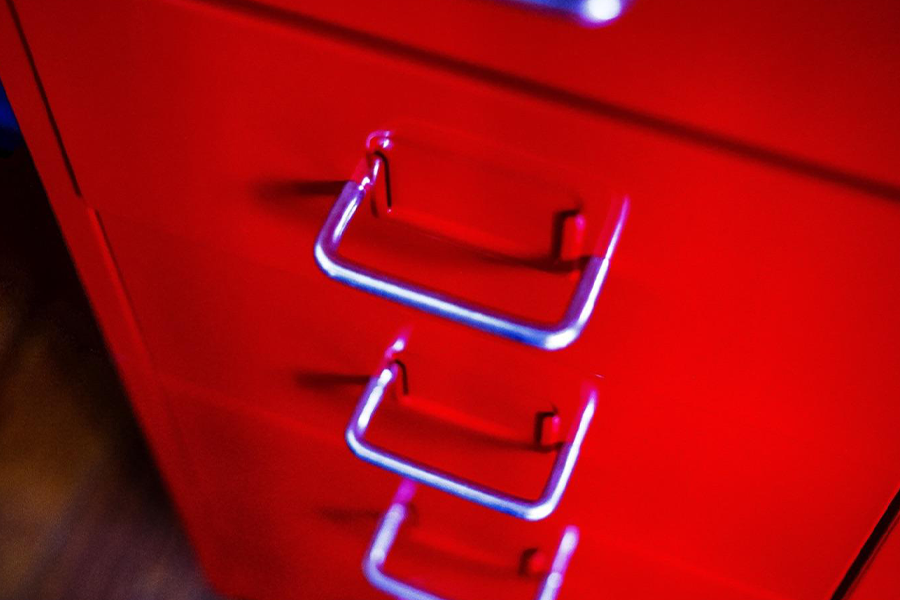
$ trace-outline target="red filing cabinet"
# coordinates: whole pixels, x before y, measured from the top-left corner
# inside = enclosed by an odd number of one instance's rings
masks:
[[[898,14],[892,3],[755,3],[731,7],[636,0],[619,20],[602,27],[493,0],[351,2],[147,0],[79,2],[14,0],[2,8],[0,72],[139,417],[209,578],[226,595],[254,600],[294,598],[583,598],[826,599],[900,594],[896,553],[873,551],[896,513],[900,473],[900,189],[897,178]],[[330,228],[341,231],[340,249],[323,250]],[[355,212],[334,212],[347,199],[360,202]]]

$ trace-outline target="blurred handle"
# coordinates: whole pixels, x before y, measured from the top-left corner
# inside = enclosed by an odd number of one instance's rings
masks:
[[[363,561],[363,571],[369,582],[376,588],[394,597],[404,600],[444,600],[443,598],[384,573],[383,566],[395,541],[400,528],[408,513],[407,503],[415,488],[411,481],[403,481],[394,501],[381,520]],[[555,600],[564,579],[565,573],[579,540],[578,527],[569,526],[565,528],[549,571],[542,581],[535,600]]]

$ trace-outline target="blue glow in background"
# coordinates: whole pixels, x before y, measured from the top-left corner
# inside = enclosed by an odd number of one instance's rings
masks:
[[[18,146],[21,142],[19,131],[17,123],[2,86],[0,82],[0,151],[9,151]]]

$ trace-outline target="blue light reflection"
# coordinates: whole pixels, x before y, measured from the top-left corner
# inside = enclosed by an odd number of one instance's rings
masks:
[[[607,24],[619,18],[630,3],[630,0],[512,0],[519,3],[533,5],[570,14],[582,21],[592,24]]]

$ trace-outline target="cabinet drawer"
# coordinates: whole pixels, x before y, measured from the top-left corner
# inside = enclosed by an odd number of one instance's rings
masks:
[[[347,451],[298,421],[249,408],[244,404],[169,379],[166,392],[187,441],[189,456],[198,467],[197,498],[212,508],[215,529],[211,579],[222,590],[236,596],[263,599],[381,597],[364,578],[361,565],[368,545],[400,479],[365,467]],[[509,600],[534,598],[540,578],[517,573],[522,551],[533,547],[551,556],[562,530],[569,524],[580,528],[580,538],[558,597],[562,600],[580,598],[603,592],[625,600],[659,596],[678,599],[745,600],[771,598],[767,592],[716,577],[654,553],[610,540],[597,526],[603,517],[595,510],[580,512],[565,504],[551,519],[523,526],[521,521],[421,487],[412,500],[413,510],[386,565],[392,574],[452,598],[494,597]]]
[[[900,74],[900,6],[887,0],[865,0],[852,3],[766,0],[738,3],[718,11],[706,0],[663,2],[635,0],[621,19],[605,27],[589,27],[509,0],[415,0],[310,2],[299,0],[205,0],[205,6],[227,8],[247,19],[261,19],[335,37],[364,51],[384,52],[427,69],[447,69],[525,94],[565,103],[581,113],[610,116],[780,165],[786,165],[898,194],[900,179],[895,163],[900,143],[900,87],[896,83]],[[99,66],[112,59],[129,69],[135,56],[130,50],[111,58],[105,55],[109,42],[141,51],[129,28],[136,25],[153,37],[152,51],[166,53],[166,27],[145,18],[140,3],[104,8],[66,0],[20,1],[16,3],[34,46],[37,61],[55,109],[60,99],[81,88],[113,99],[124,81]],[[72,68],[73,48],[96,55],[100,62],[87,62],[94,78]],[[199,31],[195,43],[228,51],[245,46],[239,38],[226,41],[203,40]],[[150,79],[131,91],[141,90],[147,102],[156,100],[161,89]],[[283,67],[295,64],[297,77],[309,80],[317,73],[295,58]],[[187,53],[178,57],[181,63],[199,69]],[[139,110],[141,101],[130,97],[126,107]],[[218,89],[223,83],[211,77],[207,90]],[[259,63],[254,65],[264,76],[269,68]]]

